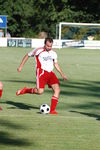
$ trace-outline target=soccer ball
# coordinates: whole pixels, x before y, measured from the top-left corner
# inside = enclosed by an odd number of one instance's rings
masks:
[[[42,104],[40,107],[40,113],[43,114],[48,114],[50,111],[50,107],[46,104]]]

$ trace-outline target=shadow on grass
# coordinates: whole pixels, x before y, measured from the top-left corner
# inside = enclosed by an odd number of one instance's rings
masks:
[[[97,118],[95,119],[99,121],[100,119],[100,115],[98,114],[97,113],[98,110],[100,110],[100,102],[89,102],[85,104],[79,104],[75,106],[74,104],[73,108],[76,108],[84,110],[88,110],[88,111],[90,110],[95,113],[86,112],[74,111],[73,112],[81,113],[79,114],[88,115],[86,116]]]
[[[6,132],[0,131],[0,144],[6,145],[17,146],[27,146],[31,145],[27,140],[27,139],[14,138],[16,137],[14,136],[13,136],[10,134]]]
[[[61,89],[67,89],[65,90],[61,90],[61,95],[72,96],[87,96],[100,97],[100,82],[98,81],[99,82],[95,81],[82,80],[76,81],[68,81],[64,82],[63,80],[60,80],[60,85]]]
[[[7,126],[7,128],[15,129],[19,129],[22,130],[23,128],[23,130],[27,129],[23,126],[25,125],[18,125],[15,123],[8,120],[0,119],[0,126],[4,126],[2,127]]]
[[[77,81],[73,81],[67,80],[69,81],[63,81],[61,78],[60,80],[60,88],[61,90],[60,95],[71,97],[79,97],[77,96],[85,97],[90,96],[88,97],[93,97],[100,98],[100,82],[98,81],[99,82],[91,81],[85,81],[87,80],[82,81],[82,80]],[[48,90],[48,89],[44,92],[51,93],[52,93],[52,90]]]
[[[17,102],[10,101],[6,101],[4,102],[0,102],[3,103],[7,104],[10,105],[14,106],[10,108],[12,109],[13,107],[13,109],[17,108],[18,109],[30,110],[31,109],[39,109],[39,107],[35,106],[33,106],[26,104],[19,102],[21,103]]]
[[[60,81],[60,87],[61,91],[60,95],[66,96],[67,99],[67,96],[70,100],[70,97],[73,97],[73,101],[75,97],[79,97],[81,100],[81,97],[85,99],[86,96],[87,100],[86,102],[84,99],[84,103],[86,104],[78,104],[78,105],[74,103],[73,105],[71,104],[70,103],[68,107],[68,104],[60,103],[62,104],[58,106],[60,110],[61,109],[70,109],[68,108],[75,109],[73,108],[77,109],[81,109],[83,111],[87,110],[89,112],[85,113],[84,114],[84,115],[88,115],[89,117],[93,117],[93,116],[99,120],[100,120],[100,118],[98,114],[97,115],[97,110],[100,110],[100,103],[95,102],[95,99],[96,98],[100,99],[100,81],[81,80],[73,80],[63,81],[61,78]],[[10,101],[5,102],[10,105],[12,105],[16,107],[16,108],[29,110],[30,109],[38,109],[40,108],[28,105],[21,103],[14,102]],[[15,82],[30,83],[30,81],[25,81],[11,80],[7,80],[7,82]],[[44,92],[48,93],[52,93],[52,90],[47,90]],[[92,99],[94,102],[89,102]],[[91,110],[94,113],[90,113]],[[89,97],[89,101],[88,100]]]
[[[73,96],[87,96],[100,97],[100,82],[98,81],[81,80],[75,81],[72,80],[64,81],[62,79],[58,79],[60,80],[60,86],[61,90],[60,95]],[[3,80],[4,82],[8,82],[23,83],[29,83],[34,84],[32,87],[37,84],[36,83],[36,82],[31,81],[19,80]],[[45,92],[49,93],[51,92],[52,94],[52,90],[47,90]]]
[[[100,121],[100,102],[85,102],[85,104],[76,104],[78,103],[74,104],[76,103],[72,104],[73,103],[69,104],[71,103],[59,102],[58,109],[60,110],[61,109],[65,110],[69,110],[69,111],[69,112],[78,113],[85,115],[89,117],[97,118],[95,119],[99,121]],[[72,110],[70,111],[69,108],[70,109]]]
[[[32,83],[36,84],[36,82],[31,81],[27,80],[29,81],[23,80],[2,80],[3,82],[7,82],[20,83],[27,83],[34,84]]]
[[[10,131],[12,129],[18,130],[17,131],[18,136],[20,134],[19,129],[22,130],[26,130],[26,129],[23,124],[22,126],[11,122],[8,120],[6,120],[0,119],[0,127],[3,126],[1,127],[6,127],[6,128],[8,131],[0,131],[0,144],[4,145],[7,146],[5,145],[18,146],[28,146],[32,144],[26,140],[28,139],[21,138],[23,139],[19,138],[16,138],[14,134],[13,136],[10,132],[9,134],[8,132],[10,127]]]
[[[96,118],[96,120],[100,121],[100,115],[91,113],[88,113],[76,111],[71,111],[69,112],[77,113],[91,117]]]
[[[92,110],[100,110],[100,102],[88,102],[85,104],[77,104],[72,106],[72,108],[75,108],[89,110],[89,109]]]

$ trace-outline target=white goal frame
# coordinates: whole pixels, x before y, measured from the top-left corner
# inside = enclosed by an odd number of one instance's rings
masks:
[[[100,24],[96,23],[80,23],[66,22],[60,22],[58,23],[60,24],[56,25],[56,37],[57,39],[57,35],[58,33],[59,45],[59,49],[62,48],[61,37],[62,24],[63,25],[76,27],[81,26],[86,26],[90,27],[88,26],[92,27],[90,26],[96,27],[100,27]],[[58,26],[59,27],[59,30],[57,30]]]

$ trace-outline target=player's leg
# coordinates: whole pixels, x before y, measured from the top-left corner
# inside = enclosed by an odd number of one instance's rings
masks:
[[[58,114],[56,111],[56,107],[58,102],[60,90],[59,84],[53,84],[52,86],[51,84],[52,90],[53,88],[54,93],[52,97],[51,101],[50,114]]]
[[[3,87],[3,85],[1,81],[0,82],[0,99],[2,97]],[[1,106],[0,109],[1,110],[2,110]]]
[[[43,93],[44,92],[44,88],[38,88],[40,89],[34,88],[30,88],[24,87],[24,88],[17,91],[16,93],[17,97],[18,95],[29,94],[27,93],[32,94],[39,94],[39,95]]]
[[[0,98],[2,95],[3,89],[3,85],[1,81],[0,82]]]
[[[42,94],[44,92],[44,88],[26,88],[25,91],[25,93],[36,94]]]
[[[48,86],[52,88],[53,92],[54,92],[52,97],[51,100],[50,114],[57,114],[56,109],[56,108],[58,101],[60,91],[59,82],[59,81],[54,72],[51,72],[49,75],[49,81],[48,79],[49,83],[48,81]]]
[[[17,97],[18,95],[27,94],[25,93],[35,94],[35,91],[38,89],[34,88],[29,88],[25,87],[22,89],[20,89],[17,91],[16,92]]]
[[[45,77],[43,72],[42,76],[40,73],[42,72],[36,74],[36,88],[30,88],[24,87],[24,88],[17,91],[16,93],[17,97],[19,95],[30,93],[28,94],[39,94],[39,95],[43,93],[44,92],[45,82]]]
[[[44,91],[44,88],[39,88],[38,90],[37,88],[36,94],[37,94],[41,95]]]

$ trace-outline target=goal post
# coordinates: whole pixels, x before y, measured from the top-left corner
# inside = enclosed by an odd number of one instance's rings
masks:
[[[100,48],[99,39],[100,41],[100,24],[96,23],[80,23],[64,22],[60,22],[60,23],[56,25],[56,39],[60,40],[59,41],[59,48],[68,47],[94,47],[95,49],[95,46],[99,48]]]

